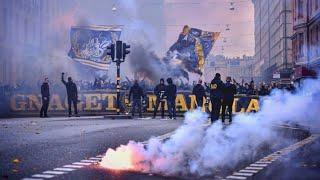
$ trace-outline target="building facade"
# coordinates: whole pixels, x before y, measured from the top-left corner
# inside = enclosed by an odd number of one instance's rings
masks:
[[[313,69],[320,69],[320,0],[292,0],[293,24],[293,33],[292,37],[293,51],[293,58],[295,65],[296,69],[300,69],[303,67],[307,67]]]
[[[214,78],[215,74],[216,73],[220,73],[222,77],[223,82],[227,76],[229,76],[239,82],[242,80],[249,82],[250,80],[254,78],[256,80],[253,76],[253,66],[254,58],[251,56],[247,56],[243,55],[242,57],[236,57],[232,58],[226,57],[222,55],[218,55],[214,56],[209,56],[206,63],[207,63],[205,67],[205,80],[209,82],[210,81]]]
[[[22,0],[24,1],[16,0],[2,0],[0,4],[0,11],[1,15],[0,24],[0,50],[1,54],[0,59],[0,83],[5,84],[12,84],[22,83],[25,73],[32,72],[32,61],[41,57],[45,57],[44,54],[48,54],[48,49],[52,50],[58,48],[67,42],[61,43],[61,37],[57,37],[57,32],[61,31],[62,27],[57,25],[60,17],[66,12],[71,5],[72,1],[65,2],[61,0],[50,1],[46,0]]]
[[[254,76],[260,77],[265,81],[271,81],[274,74],[284,71],[289,71],[293,68],[292,53],[292,44],[291,40],[292,30],[292,21],[291,4],[290,0],[251,0],[254,4],[255,44],[255,53],[254,58],[255,60],[253,70]]]

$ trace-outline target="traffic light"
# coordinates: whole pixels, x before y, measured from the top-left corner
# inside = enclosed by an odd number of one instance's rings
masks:
[[[116,58],[118,59],[122,59],[122,41],[116,41]]]
[[[114,44],[112,44],[108,46],[107,49],[107,55],[110,55],[112,60],[114,60],[115,56],[115,48]]]
[[[123,47],[122,51],[123,55],[122,53],[123,59],[125,59],[126,55],[130,53],[129,49],[130,47],[130,45],[128,45],[125,43],[123,43]]]

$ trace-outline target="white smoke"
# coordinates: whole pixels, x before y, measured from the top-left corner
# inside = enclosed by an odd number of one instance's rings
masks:
[[[294,94],[280,90],[273,91],[270,96],[266,97],[261,100],[262,105],[260,111],[256,113],[242,114],[236,115],[232,124],[226,127],[220,122],[216,122],[207,128],[203,126],[207,122],[208,116],[199,110],[192,111],[185,114],[184,124],[177,129],[171,137],[167,141],[163,142],[155,138],[150,139],[146,148],[143,148],[142,144],[131,141],[128,145],[123,146],[115,151],[109,149],[102,161],[101,166],[110,168],[110,159],[121,150],[131,155],[129,160],[132,166],[128,170],[157,173],[168,175],[185,175],[192,174],[201,176],[206,175],[213,174],[214,169],[221,167],[231,167],[251,156],[258,153],[260,147],[267,144],[271,149],[276,145],[275,141],[284,143],[291,140],[281,138],[273,126],[279,124],[288,123],[299,124],[310,128],[311,132],[318,131],[320,127],[319,111],[320,103],[320,80],[308,80],[304,82],[304,88],[299,90]],[[110,151],[115,153],[111,155]]]

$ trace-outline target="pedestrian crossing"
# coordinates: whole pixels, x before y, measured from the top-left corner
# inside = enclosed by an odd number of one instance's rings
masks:
[[[54,178],[61,175],[67,174],[71,172],[85,167],[88,166],[99,163],[102,159],[105,156],[101,155],[96,155],[98,156],[87,158],[89,159],[80,160],[79,162],[75,162],[70,164],[65,165],[61,167],[54,168],[53,170],[48,170],[41,173],[32,175],[31,177],[24,178],[21,180],[38,180],[49,179]],[[156,137],[157,138],[161,141],[162,141],[170,137],[173,133],[174,132],[170,132],[160,136]],[[149,142],[147,141],[143,141],[145,142],[140,142],[144,145],[145,145]]]
[[[247,167],[238,171],[239,172],[234,172],[233,174],[226,177],[226,179],[240,180],[244,180],[253,176],[261,171],[267,167],[282,156],[288,154],[293,151],[311,142],[312,142],[320,137],[320,134],[314,134],[307,138],[288,147],[284,148],[269,155],[261,159],[256,162],[251,164]]]

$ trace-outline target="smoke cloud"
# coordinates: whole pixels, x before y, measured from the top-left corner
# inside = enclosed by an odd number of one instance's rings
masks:
[[[132,48],[132,51],[130,55],[129,61],[131,69],[134,73],[139,75],[141,77],[149,79],[152,82],[157,82],[162,78],[174,77],[175,78],[184,78],[187,80],[189,80],[188,72],[187,72],[181,67],[172,63],[171,64],[169,59],[163,58],[162,59],[157,56],[156,53],[149,48],[146,47],[141,44],[134,44]]]
[[[277,142],[284,144],[293,141],[289,139],[281,139],[277,132],[273,126],[279,124],[287,123],[292,124],[298,124],[309,128],[311,132],[319,131],[320,126],[318,112],[320,105],[320,81],[318,80],[305,80],[303,89],[298,89],[296,93],[292,94],[286,91],[280,90],[273,91],[270,96],[261,99],[261,107],[260,111],[256,113],[240,114],[235,116],[232,124],[226,127],[219,121],[206,128],[203,127],[208,118],[207,114],[197,110],[185,114],[184,124],[178,128],[170,138],[166,141],[162,142],[155,138],[150,139],[146,148],[141,144],[133,141],[121,146],[115,150],[109,149],[103,158],[101,164],[102,167],[111,168],[116,167],[111,159],[117,155],[126,155],[127,159],[123,161],[130,165],[123,167],[119,166],[115,169],[128,169],[134,171],[158,173],[166,175],[187,175],[191,174],[201,176],[213,174],[214,169],[221,167],[232,167],[241,161],[257,153],[262,146],[267,145],[273,149],[277,146]]]

